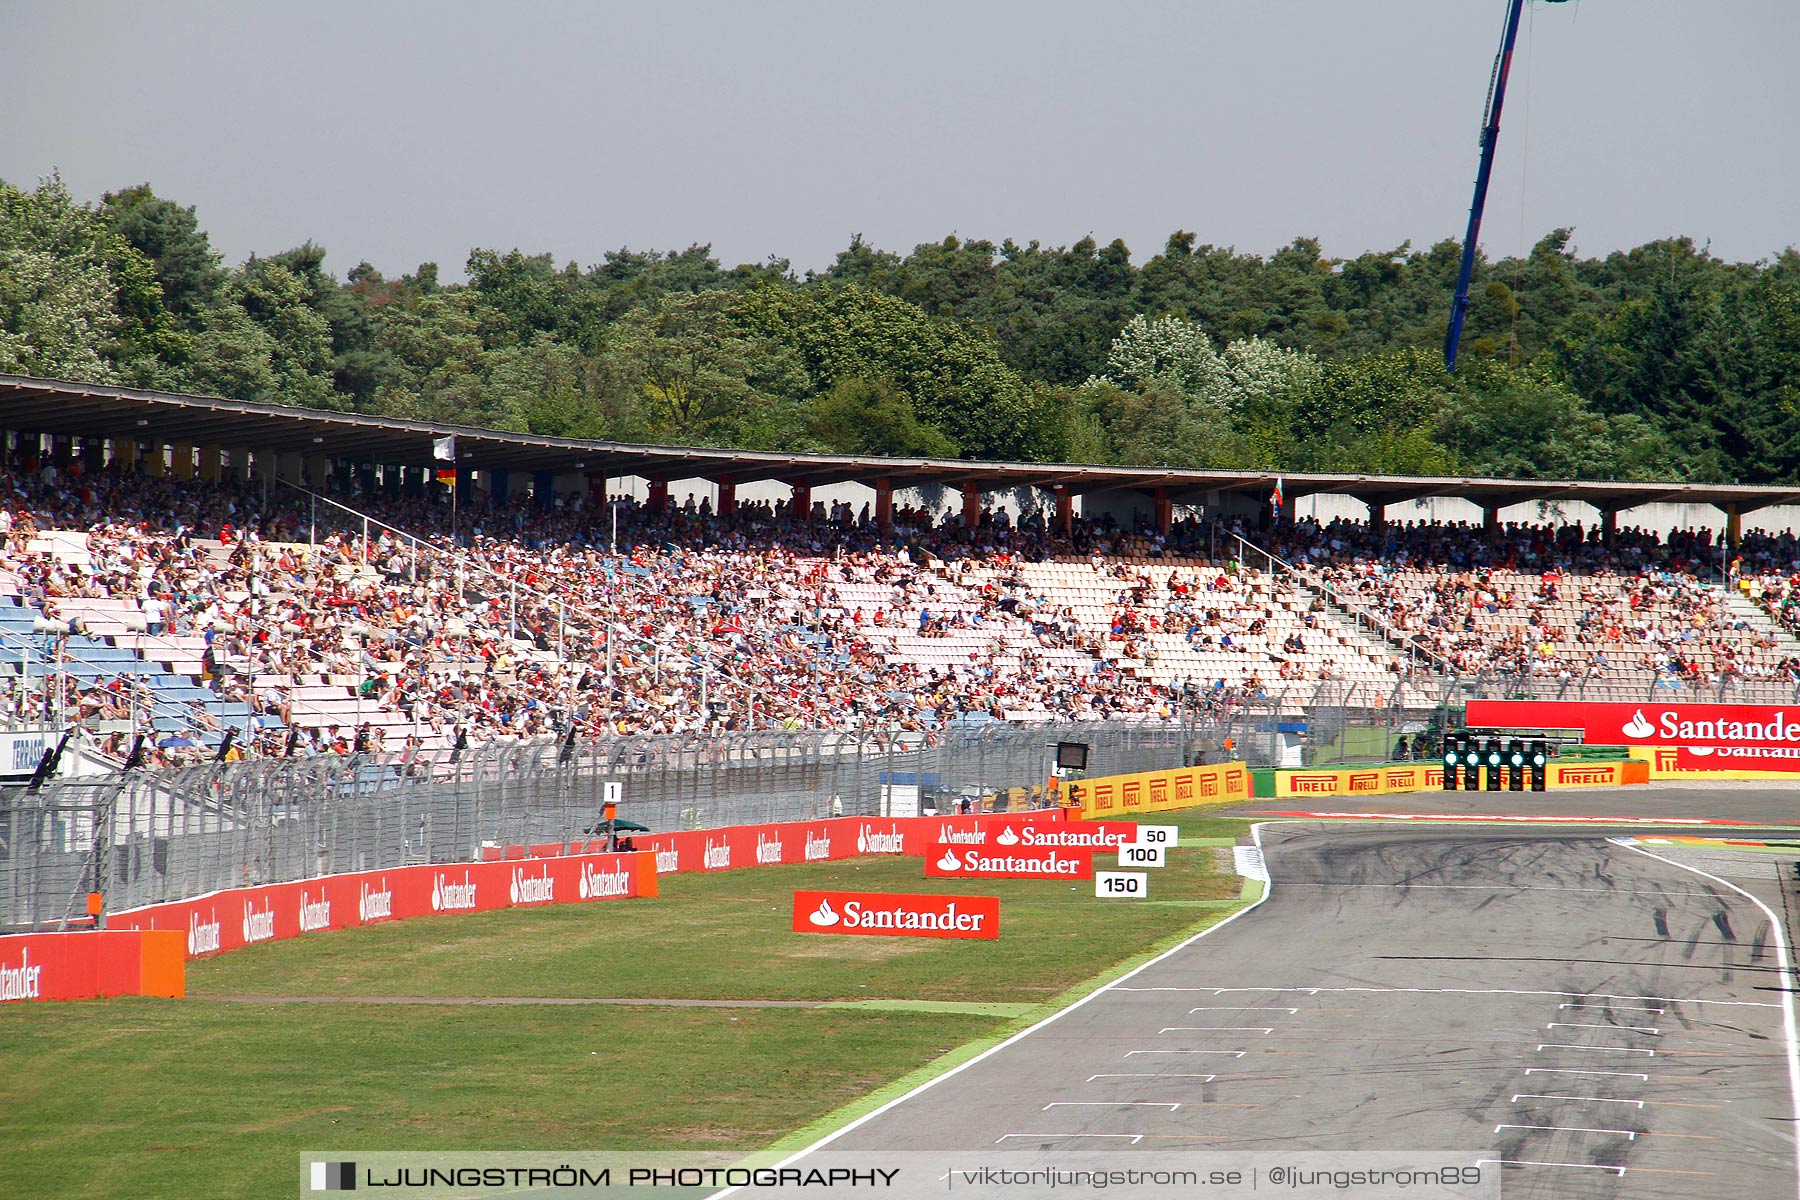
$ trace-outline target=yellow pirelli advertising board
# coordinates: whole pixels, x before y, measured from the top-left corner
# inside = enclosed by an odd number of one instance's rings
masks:
[[[1295,798],[1345,796],[1373,796],[1441,788],[1443,768],[1434,762],[1408,765],[1273,771],[1274,791],[1273,798]]]
[[[1249,770],[1240,762],[1191,767],[1182,769],[1096,777],[1078,780],[1069,785],[1073,794],[1079,797],[1080,819],[1117,819],[1172,810],[1246,802],[1251,798]]]
[[[1408,765],[1355,768],[1286,769],[1273,771],[1274,795],[1258,799],[1303,799],[1329,797],[1365,797],[1443,789],[1443,767],[1435,762]],[[1611,785],[1645,781],[1634,777],[1640,764],[1625,762],[1553,764],[1548,768],[1547,787]]]
[[[1647,774],[1640,763],[1625,761],[1593,763],[1551,764],[1548,769],[1547,786],[1551,788],[1579,786],[1612,785],[1647,782]]]
[[[1643,763],[1651,780],[1715,780],[1800,782],[1800,749],[1723,748],[1701,747],[1631,746],[1627,749],[1632,759]]]

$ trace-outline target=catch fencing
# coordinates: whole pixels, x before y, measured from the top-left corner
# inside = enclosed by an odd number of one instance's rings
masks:
[[[65,928],[82,922],[88,892],[103,892],[108,911],[189,898],[212,891],[412,864],[468,862],[488,847],[545,844],[601,835],[607,782],[621,784],[620,818],[659,831],[810,819],[833,815],[902,815],[917,811],[954,811],[966,800],[1013,808],[1043,803],[1057,742],[1086,743],[1089,775],[1155,770],[1229,758],[1257,767],[1350,764],[1436,756],[1443,730],[1458,725],[1463,704],[1477,698],[1800,702],[1791,685],[1699,692],[1595,680],[1554,681],[1493,673],[1471,677],[1398,676],[1390,683],[1332,681],[1285,684],[1268,691],[1191,689],[1167,718],[1020,727],[997,722],[921,732],[764,731],[733,736],[661,735],[605,739],[502,741],[412,756],[403,753],[256,759],[155,772],[118,772],[53,780],[38,789],[0,789],[0,930]]]
[[[53,780],[36,790],[0,789],[0,930],[64,928],[82,921],[87,893],[102,892],[108,911],[184,899],[217,890],[413,864],[469,862],[485,848],[545,844],[601,835],[607,782],[621,784],[620,818],[658,832],[849,815],[903,815],[918,811],[955,811],[965,800],[1013,809],[1043,803],[1058,741],[1085,743],[1090,775],[1166,769],[1229,758],[1257,767],[1334,765],[1436,757],[1442,732],[1459,723],[1462,705],[1475,698],[1753,700],[1800,703],[1791,686],[1699,693],[1592,680],[1556,681],[1489,674],[1471,677],[1400,675],[1390,682],[1311,681],[1253,693],[1244,688],[1189,689],[1162,719],[1020,726],[996,722],[921,732],[766,731],[729,736],[677,735],[491,742],[453,751],[255,759],[155,772],[118,772]]]
[[[833,815],[895,815],[956,809],[966,799],[1015,809],[1042,803],[1057,741],[1087,743],[1090,774],[1159,770],[1184,765],[1217,748],[1221,727],[1191,710],[1181,720],[1016,727],[997,722],[922,733],[763,732],[732,737],[666,735],[566,742],[555,739],[497,742],[409,758],[403,754],[249,760],[157,772],[124,772],[51,781],[39,789],[0,792],[0,930],[66,928],[83,918],[87,893],[103,892],[108,912],[188,898],[217,890],[413,864],[468,862],[488,847],[546,844],[604,835],[605,784],[621,784],[620,819],[658,831],[809,819]]]
[[[1800,703],[1800,680],[1754,679],[1733,676],[1691,679],[1664,673],[1635,672],[1628,676],[1599,672],[1557,678],[1498,671],[1488,671],[1454,680],[1450,703],[1461,704],[1470,699],[1512,699],[1623,702],[1782,704]]]
[[[1262,762],[1281,749],[1253,732],[1243,741],[1253,765],[1319,766],[1387,761],[1396,758],[1434,758],[1440,750],[1443,731],[1461,726],[1464,707],[1473,699],[1509,699],[1570,702],[1800,704],[1800,682],[1738,679],[1690,681],[1667,675],[1623,677],[1602,672],[1556,677],[1491,670],[1466,675],[1418,676],[1389,685],[1332,683],[1305,685],[1261,706],[1250,705],[1238,724],[1248,730],[1272,730],[1280,720],[1304,729],[1298,762],[1290,749],[1286,763]],[[1286,717],[1263,711],[1272,706],[1286,707]]]

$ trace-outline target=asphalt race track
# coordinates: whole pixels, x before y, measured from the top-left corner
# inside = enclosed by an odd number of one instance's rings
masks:
[[[1482,1162],[1502,1172],[1506,1197],[1794,1197],[1798,1191],[1792,1033],[1780,932],[1762,907],[1724,883],[1606,840],[1611,830],[1289,821],[1263,825],[1262,841],[1274,887],[1264,903],[963,1069],[891,1105],[818,1148],[833,1151],[1158,1151],[1417,1152],[1421,1160]],[[1601,804],[1567,793],[1550,797],[1560,812],[1618,812],[1622,793],[1611,788]],[[1679,818],[1668,791],[1643,791],[1630,808]],[[1782,921],[1785,903],[1774,880],[1751,887]],[[1675,795],[1690,812],[1723,807],[1691,789]],[[1779,793],[1715,793],[1775,805]]]
[[[1793,784],[1755,783],[1726,786],[1685,783],[1647,786],[1583,788],[1543,792],[1433,791],[1368,798],[1324,797],[1309,801],[1261,800],[1219,811],[1219,815],[1258,818],[1272,812],[1301,810],[1344,812],[1477,815],[1486,814],[1543,817],[1570,815],[1589,817],[1667,818],[1673,821],[1715,821],[1800,826],[1800,778]]]

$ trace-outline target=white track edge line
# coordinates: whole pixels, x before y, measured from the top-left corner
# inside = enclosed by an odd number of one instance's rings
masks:
[[[1793,1123],[1791,1128],[1794,1156],[1796,1195],[1800,1197],[1800,1027],[1797,1023],[1792,990],[1795,979],[1792,960],[1782,921],[1766,903],[1745,889],[1721,877],[1630,844],[1624,848],[1718,883],[1746,898],[1758,907],[1769,920],[1780,958],[1784,986],[1781,990],[1781,997]]]
[[[1303,992],[1313,995],[1343,993],[1453,995],[1511,995],[1565,997],[1581,997],[1600,1000],[1620,999],[1629,1000],[1662,1000],[1670,1003],[1718,1005],[1740,1007],[1779,1008],[1781,1004],[1773,1002],[1721,1000],[1692,997],[1668,997],[1530,989],[1416,988],[1360,986],[1326,987],[1287,986],[1271,987],[1171,986],[1152,988],[1121,988],[1117,990],[1129,992],[1182,992],[1205,993],[1216,996],[1228,993],[1253,992],[1269,993],[1288,992]]]
[[[1273,879],[1265,881],[1260,897],[1246,907],[1181,942],[1128,972],[951,1069],[926,1081],[779,1161],[775,1168],[788,1166],[942,1082],[1002,1051],[1110,991],[1118,985],[1185,949],[1196,941],[1222,928],[1266,902],[1273,890]],[[1262,849],[1261,832],[1264,821],[1252,825],[1251,835],[1258,851]],[[710,1194],[705,1200],[720,1200],[742,1189],[735,1187]]]

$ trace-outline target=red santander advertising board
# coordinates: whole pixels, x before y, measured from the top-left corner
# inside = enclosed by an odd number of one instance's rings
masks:
[[[1800,706],[1664,703],[1652,700],[1640,703],[1532,701],[1516,700],[1471,700],[1466,707],[1465,724],[1474,728],[1580,730],[1587,743],[1609,745],[1666,745],[1729,748],[1754,747],[1800,747]]]
[[[924,875],[929,878],[988,878],[1084,880],[1092,878],[1093,849],[1045,848],[1027,850],[1017,847],[952,846],[924,858]]]
[[[939,820],[930,858],[943,846],[981,846],[998,850],[1081,849],[1095,851],[1113,850],[1136,841],[1138,826],[1131,822],[1069,822],[1044,818],[1035,813],[980,818],[956,817]]]
[[[639,848],[653,852],[659,874],[829,861],[868,854],[923,855],[929,840],[928,818],[829,818],[816,821],[737,826],[642,835],[635,840]]]
[[[1800,773],[1800,747],[1782,749],[1758,747],[1682,747],[1674,748],[1674,768],[1679,771],[1701,773],[1715,771],[1744,771]],[[1665,752],[1658,749],[1659,758]]]
[[[999,937],[999,899],[992,897],[822,891],[795,891],[792,924],[794,932],[846,935],[893,936],[994,940]]]
[[[187,958],[202,957],[268,941],[410,917],[453,914],[549,904],[657,895],[653,857],[647,853],[614,853],[513,861],[411,866],[322,877],[297,882],[227,890],[196,899],[117,912],[107,919],[110,929],[174,929],[185,933]]]
[[[1049,845],[1064,836],[1064,844],[1112,847],[1134,840],[1136,825],[1124,823],[1078,825],[1064,820],[1060,810],[1039,810],[1034,812],[943,817],[852,817],[647,834],[635,839],[639,848],[654,853],[659,874],[829,861],[865,855],[926,856],[944,844]]]

